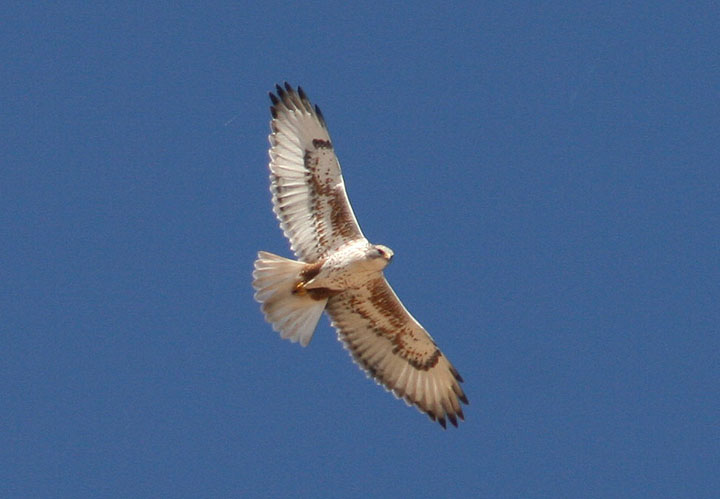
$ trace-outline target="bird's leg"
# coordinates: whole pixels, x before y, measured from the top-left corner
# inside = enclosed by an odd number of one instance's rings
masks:
[[[307,289],[305,288],[305,284],[303,281],[299,281],[295,286],[292,292],[294,294],[296,294],[300,296],[303,296],[307,294]]]
[[[315,262],[306,264],[300,273],[300,280],[296,284],[292,292],[294,294],[301,296],[307,295],[308,290],[305,286],[318,275],[324,262],[323,260]]]

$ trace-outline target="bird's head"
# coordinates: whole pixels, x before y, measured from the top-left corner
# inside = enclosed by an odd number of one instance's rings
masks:
[[[383,268],[392,260],[394,254],[391,249],[383,245],[373,245],[371,250],[370,257],[374,259],[380,259],[384,261]]]

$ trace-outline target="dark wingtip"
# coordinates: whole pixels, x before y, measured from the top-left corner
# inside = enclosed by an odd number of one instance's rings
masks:
[[[469,405],[469,402],[465,394],[463,393],[459,395],[458,396],[459,400],[461,400],[464,404]]]
[[[314,111],[321,125],[327,127],[325,119],[320,109],[317,105],[313,106],[310,101],[307,95],[300,85],[297,88],[297,92],[286,80],[282,85],[278,84],[275,85],[275,93],[270,92],[269,95],[273,105],[276,106],[282,102],[290,108],[297,106],[305,107],[309,113]],[[274,118],[276,118],[277,110],[270,108]]]
[[[451,373],[455,379],[459,382],[464,382],[464,380],[457,370],[454,367],[450,366],[450,369]]]
[[[313,109],[313,107],[307,95],[302,88],[303,87],[298,86],[297,89],[298,96],[301,103],[305,110],[311,113],[312,113]]]
[[[458,424],[456,416],[453,414],[448,413],[447,416],[453,426],[457,428],[458,426]]]
[[[437,419],[438,423],[444,428],[442,429],[447,429],[445,418],[441,417]]]
[[[315,112],[318,118],[323,126],[327,126],[326,125],[325,119],[320,109],[316,104],[315,107]]]
[[[280,101],[276,95],[269,91],[269,95],[272,105],[270,108],[271,115],[275,120],[277,117],[277,110],[276,106],[278,105]]]

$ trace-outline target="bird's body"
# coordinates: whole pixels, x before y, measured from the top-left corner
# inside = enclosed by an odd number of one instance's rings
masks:
[[[317,275],[313,276],[309,281],[302,283],[305,289],[310,290],[321,288],[337,291],[360,287],[366,282],[381,275],[382,270],[386,267],[392,257],[392,252],[385,247],[381,253],[375,247],[364,240],[357,240],[344,245],[325,259],[321,260]]]
[[[464,416],[459,402],[468,403],[459,383],[463,380],[436,346],[429,334],[406,310],[385,279],[383,270],[393,258],[393,252],[385,246],[371,244],[362,233],[348,201],[339,165],[322,115],[317,107],[313,107],[301,89],[296,91],[287,84],[277,87],[277,95],[270,94],[272,102],[270,173],[274,210],[298,260],[291,260],[261,251],[255,263],[253,286],[266,318],[282,337],[308,345],[322,312],[326,311],[345,346],[363,369],[389,390],[445,426],[446,417],[454,425]]]

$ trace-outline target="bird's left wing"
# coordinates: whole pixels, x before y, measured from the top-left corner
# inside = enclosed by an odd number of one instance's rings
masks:
[[[366,372],[398,397],[413,405],[445,427],[447,417],[453,425],[457,426],[457,419],[465,419],[460,403],[468,404],[467,399],[460,385],[462,378],[436,345],[432,338],[404,307],[384,277],[382,276],[367,283],[362,287],[347,290],[329,299],[326,308],[341,339],[356,361]]]
[[[270,93],[272,116],[270,142],[270,174],[273,205],[281,226],[297,257],[306,262],[313,262],[346,243],[364,237],[356,220],[347,196],[339,164],[323,117],[318,107],[313,107],[300,86],[296,92],[287,82],[284,87],[276,86],[277,95]]]

